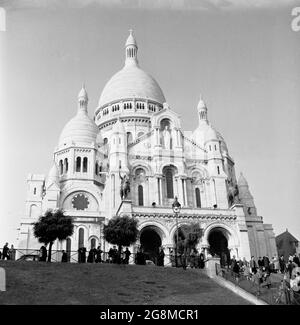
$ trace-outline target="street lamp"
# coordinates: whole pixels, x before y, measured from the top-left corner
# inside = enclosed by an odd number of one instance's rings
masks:
[[[178,218],[178,214],[179,214],[181,209],[181,205],[178,200],[177,196],[176,195],[173,203],[172,206],[173,211],[175,215],[176,221],[176,229],[177,234],[176,239],[177,237],[176,243],[175,260],[175,265],[177,268],[178,264],[178,260],[177,258],[178,250]]]

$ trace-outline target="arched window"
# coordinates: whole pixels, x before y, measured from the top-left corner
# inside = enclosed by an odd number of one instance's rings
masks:
[[[100,174],[102,171],[102,163],[100,163],[99,170]]]
[[[83,172],[87,172],[88,164],[88,159],[89,158],[85,157],[83,159]]]
[[[144,186],[140,185],[138,187],[138,204],[139,206],[143,206],[144,205],[143,198],[143,187]]]
[[[201,201],[200,192],[199,188],[196,188],[195,190],[196,202],[196,206],[199,208],[201,208]]]
[[[97,248],[96,247],[96,240],[97,239],[93,238],[91,240],[91,249]]]
[[[60,175],[64,174],[63,173],[63,162],[61,159],[59,162],[59,167]]]
[[[98,166],[98,162],[96,162],[95,167],[95,174],[98,175],[98,168],[99,170]]]
[[[217,173],[220,174],[220,168],[221,167],[217,166]]]
[[[80,172],[81,170],[81,157],[77,157],[76,160],[76,172]]]
[[[84,245],[84,229],[82,228],[80,228],[79,231],[78,247],[79,248],[83,247]]]
[[[64,170],[66,174],[68,171],[68,160],[66,157],[64,160]]]
[[[33,190],[35,196],[36,194],[36,187],[34,187],[34,192]]]
[[[171,169],[169,167],[166,171],[165,175],[166,179],[166,186],[167,194],[167,198],[172,198],[174,197],[173,182],[173,174]]]

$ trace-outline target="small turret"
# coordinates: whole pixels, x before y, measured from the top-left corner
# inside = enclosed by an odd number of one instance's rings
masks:
[[[79,93],[78,96],[78,109],[81,110],[85,110],[83,111],[87,112],[88,100],[88,96],[87,92],[85,88],[85,85],[83,84],[82,88]]]
[[[199,123],[208,123],[207,114],[207,108],[206,104],[203,99],[202,95],[200,93],[200,97],[199,102],[197,107],[198,113]]]
[[[257,214],[256,206],[255,206],[253,197],[250,192],[248,183],[243,174],[241,172],[240,175],[238,179],[238,183],[239,197],[241,202],[244,206],[244,211],[246,215],[251,216],[256,216]]]
[[[129,30],[130,34],[127,39],[125,46],[125,58],[126,56],[125,64],[138,64],[137,55],[138,47],[135,39],[133,35],[133,30],[131,29]]]

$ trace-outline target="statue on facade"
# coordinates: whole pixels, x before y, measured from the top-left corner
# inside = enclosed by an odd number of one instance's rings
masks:
[[[122,200],[126,199],[130,190],[130,181],[128,175],[126,174],[122,177],[120,172],[119,171],[120,180],[121,178],[120,195]]]
[[[166,125],[164,130],[163,131],[164,147],[164,148],[169,150],[170,148],[171,150],[171,137],[169,127]]]
[[[238,203],[239,203],[239,191],[238,186],[237,184],[233,186],[234,185],[230,184],[228,190],[228,198],[229,206],[231,207],[233,204]]]

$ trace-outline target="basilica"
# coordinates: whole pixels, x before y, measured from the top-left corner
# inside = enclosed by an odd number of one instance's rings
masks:
[[[60,208],[74,220],[74,234],[65,241],[55,243],[54,249],[66,250],[69,255],[83,246],[89,249],[100,245],[103,251],[108,251],[111,245],[103,239],[103,226],[113,217],[126,215],[138,220],[139,236],[137,242],[129,249],[134,253],[139,247],[143,248],[149,259],[155,260],[160,246],[164,247],[166,258],[176,244],[176,234],[183,225],[198,224],[202,230],[202,236],[197,248],[211,255],[224,253],[249,260],[252,255],[256,257],[267,255],[271,257],[277,254],[275,239],[272,225],[263,223],[263,218],[258,215],[247,181],[242,174],[236,177],[234,160],[230,155],[224,137],[211,125],[208,108],[201,95],[197,106],[188,111],[198,117],[198,127],[192,131],[182,130],[180,116],[168,105],[162,90],[156,80],[141,68],[138,59],[138,46],[131,30],[125,45],[125,60],[123,68],[111,77],[104,87],[93,117],[88,116],[88,95],[85,86],[80,90],[73,117],[63,128],[53,155],[53,164],[47,176],[35,174],[30,174],[27,179],[28,188],[25,213],[22,217],[18,243],[18,249],[38,249],[41,245],[33,235],[32,224],[48,209]],[[181,206],[179,213],[175,214],[171,206],[176,196]],[[121,187],[123,179],[127,179],[127,192],[124,196]],[[76,255],[72,260],[76,261]]]

